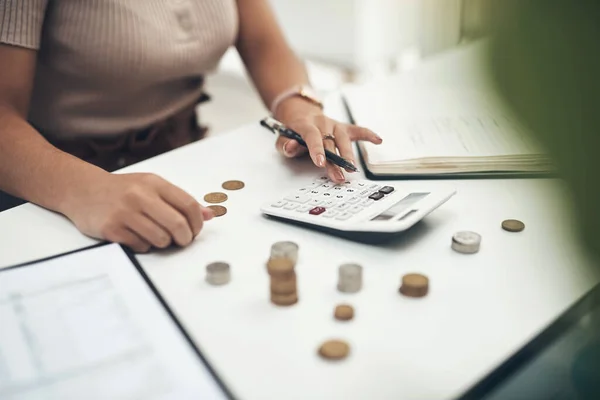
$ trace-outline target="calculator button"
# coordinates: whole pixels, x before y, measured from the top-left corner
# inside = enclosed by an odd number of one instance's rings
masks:
[[[327,210],[323,207],[314,207],[308,212],[312,215],[319,215],[325,212]]]
[[[339,204],[336,208],[338,210],[343,210],[341,211],[349,209],[351,207],[350,204],[346,203],[341,203],[343,204]]]
[[[287,203],[287,202],[280,200],[275,203],[271,204],[271,207],[278,208],[280,208],[286,205]]]
[[[337,201],[333,200],[329,200],[331,201],[325,201],[322,205],[323,207],[327,207],[326,208],[335,206],[337,203]]]
[[[301,205],[295,210],[298,212],[305,213],[309,211],[314,207],[310,205]]]
[[[336,194],[334,198],[338,201],[340,201],[346,199],[348,196],[347,195],[343,193],[338,193],[340,194]]]
[[[379,190],[380,186],[376,184],[372,184],[366,187],[374,191]]]
[[[318,182],[322,182],[320,183],[327,181],[329,181],[329,177],[327,176],[322,176],[318,178],[314,181]]]
[[[344,191],[345,187],[346,186],[340,185],[335,185],[337,186],[333,186],[331,189],[332,192],[340,192]]]
[[[320,190],[317,189],[319,188],[313,188],[315,189],[311,189],[309,193],[310,196],[313,196],[321,194],[323,192]]]
[[[345,193],[352,194],[358,191],[354,188],[346,188]]]
[[[297,203],[288,202],[283,208],[287,210],[292,210],[298,207],[300,205]]]
[[[285,200],[296,203],[303,204],[309,201],[310,199],[310,197],[305,195],[290,195],[286,197],[285,197],[284,201]]]
[[[346,200],[347,203],[351,204],[355,204],[361,201],[361,198],[357,196],[355,196]]]
[[[333,193],[322,193],[321,195],[313,197],[315,198],[319,198],[321,201],[326,202],[332,201],[337,203],[338,201],[339,203],[340,199],[336,199]]]
[[[306,191],[309,191],[314,188],[318,187],[323,183],[321,182],[314,182],[298,190],[304,192]]]
[[[338,213],[336,210],[328,210],[320,216],[326,218],[330,218],[334,217],[339,214]]]
[[[373,192],[369,189],[366,189],[362,190],[359,194],[359,196],[364,197],[372,193]]]
[[[375,192],[369,196],[369,199],[378,200],[382,199],[384,196],[384,194],[380,192]]]
[[[324,183],[318,187],[320,188],[318,189],[324,189],[326,190],[331,188],[335,185],[332,183]]]
[[[316,206],[320,206],[323,202],[324,201],[320,198],[313,198],[307,203],[314,207]]]
[[[348,212],[346,212],[341,214],[336,217],[337,220],[346,220],[352,217],[354,215]]]
[[[379,192],[385,194],[389,194],[393,192],[395,190],[394,187],[389,186],[385,186],[380,189],[379,188]]]
[[[359,189],[364,188],[365,188],[368,186],[368,182],[362,181],[355,181],[351,183],[351,187],[354,187]]]
[[[367,207],[374,203],[374,200],[370,199],[367,199],[360,203],[360,205],[362,205],[363,207]]]
[[[358,205],[356,206],[354,206],[349,209],[348,212],[355,214],[362,211],[364,208],[362,206]]]

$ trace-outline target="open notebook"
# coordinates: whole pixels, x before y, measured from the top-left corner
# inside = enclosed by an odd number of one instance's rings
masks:
[[[366,88],[345,88],[344,98],[354,123],[371,129],[383,138],[383,144],[377,145],[365,142],[359,142],[359,149],[368,172],[374,176],[433,176],[506,175],[535,175],[553,173],[554,168],[549,159],[540,149],[527,130],[499,99],[492,93],[467,89],[458,89],[449,87],[392,89],[379,85]]]

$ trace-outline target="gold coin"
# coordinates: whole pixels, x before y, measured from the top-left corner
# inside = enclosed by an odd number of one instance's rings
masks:
[[[524,223],[518,220],[512,219],[507,219],[509,220],[504,220],[502,223],[502,228],[507,231],[512,232],[519,232],[524,231],[525,227]]]
[[[270,288],[271,294],[286,295],[294,293],[297,291],[297,285],[296,276],[294,272],[290,273],[292,274],[281,276],[271,276]]]
[[[212,210],[213,210],[215,217],[219,217],[225,215],[227,212],[227,208],[223,206],[213,205],[207,206]]]
[[[271,302],[275,304],[275,305],[284,306],[290,306],[296,304],[298,301],[298,297],[296,292],[286,295],[282,295],[271,293]]]
[[[339,340],[329,340],[321,345],[318,351],[319,355],[326,359],[335,360],[339,360],[344,358],[348,355],[350,351],[350,347],[346,342]]]
[[[343,304],[345,305],[339,305],[335,308],[334,317],[338,320],[345,321],[353,319],[354,314],[354,310],[352,306]]]
[[[221,203],[227,200],[228,198],[229,197],[225,194],[220,192],[212,192],[214,193],[209,193],[204,196],[204,200],[209,203]]]
[[[429,279],[425,276],[420,274],[407,274],[402,277],[402,283],[399,292],[404,295],[410,297],[424,297],[428,292],[429,283]]]
[[[229,180],[231,181],[227,181],[222,184],[222,188],[228,190],[239,190],[245,187],[245,186],[244,182],[237,180]]]
[[[294,271],[294,262],[287,258],[270,258],[267,263],[267,269],[268,273],[272,276],[290,277],[290,276]]]

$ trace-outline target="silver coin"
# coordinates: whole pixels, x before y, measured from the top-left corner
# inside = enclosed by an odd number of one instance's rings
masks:
[[[478,252],[480,248],[481,240],[481,236],[477,233],[469,231],[462,231],[456,233],[452,236],[451,247],[454,250],[460,253],[467,254],[473,254]]]
[[[338,282],[337,289],[342,292],[347,293],[354,293],[359,291],[362,287],[362,266],[358,264],[350,263],[340,265],[338,272]]]
[[[289,241],[280,241],[275,243],[271,247],[271,258],[285,258],[291,260],[295,263],[297,263],[298,253],[299,246],[295,242]]]
[[[209,284],[214,285],[223,285],[229,283],[231,278],[230,269],[230,264],[223,262],[214,262],[207,265],[206,270],[206,280]]]

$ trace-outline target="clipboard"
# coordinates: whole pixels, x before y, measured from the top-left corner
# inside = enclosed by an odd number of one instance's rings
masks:
[[[0,381],[0,398],[43,395],[49,387],[55,395],[59,393],[88,397],[84,392],[94,388],[96,396],[109,399],[117,391],[120,398],[130,398],[120,393],[126,393],[134,398],[145,398],[150,389],[155,399],[186,399],[236,400],[233,394],[193,340],[141,266],[132,251],[122,245],[103,242],[95,245],[37,260],[0,269],[0,313],[4,327],[0,334],[0,360],[8,371],[8,380]],[[24,367],[28,358],[33,358],[33,368]],[[121,379],[126,370],[129,379]],[[11,382],[10,376],[18,376],[17,380]],[[110,392],[106,398],[103,390]]]

